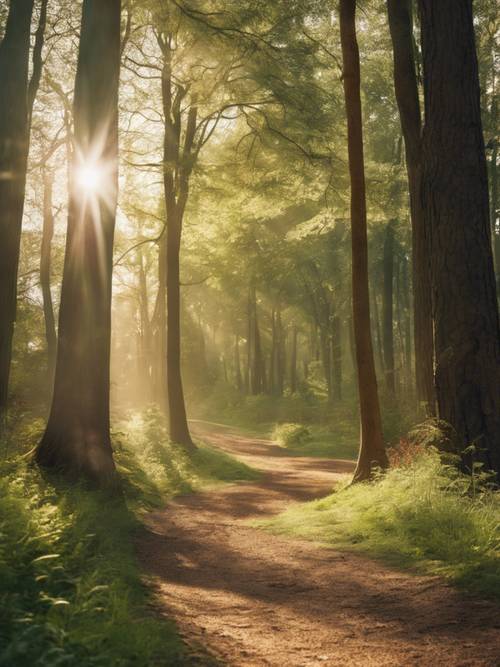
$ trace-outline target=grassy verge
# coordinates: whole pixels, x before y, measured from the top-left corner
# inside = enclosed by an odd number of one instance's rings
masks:
[[[273,520],[258,523],[274,532],[291,534],[319,541],[342,549],[355,550],[379,557],[398,565],[416,567],[425,572],[442,575],[471,591],[500,599],[500,493],[485,488],[471,492],[471,477],[462,475],[454,467],[443,464],[437,452],[431,449],[421,453],[411,461],[392,469],[376,482],[344,488],[323,499],[293,507]]]
[[[19,453],[29,445],[30,435],[25,433],[17,436],[20,441],[10,444],[0,466],[0,665],[21,667],[25,665],[58,667],[79,665],[96,667],[170,665],[179,667],[193,663],[173,624],[158,618],[151,611],[152,600],[143,584],[133,550],[133,536],[141,529],[140,514],[177,494],[224,481],[253,478],[255,472],[224,454],[202,445],[191,461],[178,447],[168,443],[160,418],[153,413],[142,417],[135,417],[122,425],[123,434],[115,434],[115,454],[125,493],[125,503],[82,488],[65,486],[60,480],[43,478],[37,469],[29,466]],[[37,436],[32,428],[31,441]]]

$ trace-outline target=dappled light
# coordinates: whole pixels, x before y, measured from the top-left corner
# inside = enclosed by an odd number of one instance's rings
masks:
[[[498,14],[495,0],[0,0],[0,667],[406,667],[497,667],[500,663],[500,384],[498,144]]]

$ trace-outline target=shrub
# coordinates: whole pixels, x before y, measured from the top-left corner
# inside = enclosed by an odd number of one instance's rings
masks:
[[[299,447],[306,444],[311,441],[312,437],[310,430],[306,426],[295,423],[284,423],[276,426],[273,432],[272,437],[278,444],[284,447]]]

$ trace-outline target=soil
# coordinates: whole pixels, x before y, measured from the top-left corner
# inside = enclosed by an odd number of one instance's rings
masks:
[[[248,519],[270,517],[292,504],[327,495],[343,473],[352,472],[354,464],[350,461],[292,457],[268,440],[245,437],[221,425],[198,421],[193,426],[194,434],[263,472],[261,480],[229,485],[203,493],[181,497],[147,518],[147,530],[137,547],[143,567],[156,591],[160,612],[175,620],[187,644],[203,646],[222,664],[234,667],[400,666],[443,667],[500,667],[500,606],[456,590],[439,578],[406,573],[369,558],[328,548],[308,541],[278,536],[246,525]]]

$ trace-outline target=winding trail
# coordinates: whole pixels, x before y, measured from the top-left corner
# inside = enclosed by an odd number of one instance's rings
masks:
[[[192,427],[196,435],[265,473],[260,481],[230,485],[217,490],[178,498],[163,510],[148,515],[147,530],[137,548],[144,570],[152,579],[161,612],[176,621],[186,641],[201,644],[223,664],[233,667],[290,667],[343,666],[500,667],[500,607],[458,592],[436,577],[423,577],[401,572],[362,556],[338,552],[306,541],[275,536],[244,524],[246,519],[271,516],[293,503],[327,495],[342,473],[353,471],[353,463],[345,461],[289,457],[270,441],[244,437],[220,425],[197,421]]]

